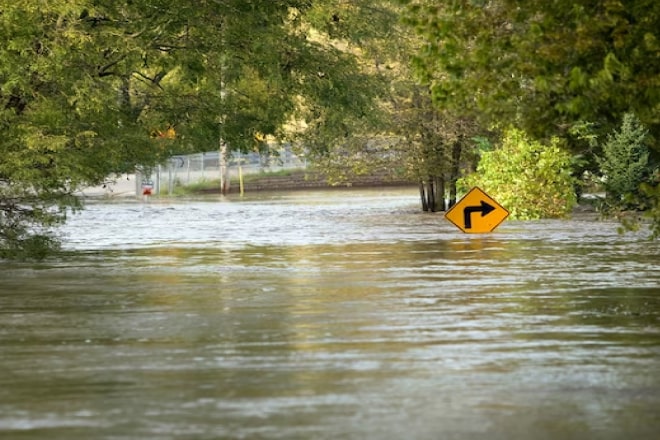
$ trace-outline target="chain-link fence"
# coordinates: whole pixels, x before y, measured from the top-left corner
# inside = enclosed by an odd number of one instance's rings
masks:
[[[136,179],[136,194],[142,194],[146,191],[156,194],[171,194],[175,187],[192,185],[205,181],[220,181],[220,155],[218,151],[187,155],[179,155],[171,157],[167,163],[149,171],[145,170]],[[245,175],[266,172],[275,172],[287,169],[304,169],[307,165],[306,160],[294,154],[289,146],[284,146],[275,154],[268,154],[232,152],[227,164],[229,179],[238,178],[239,172]]]

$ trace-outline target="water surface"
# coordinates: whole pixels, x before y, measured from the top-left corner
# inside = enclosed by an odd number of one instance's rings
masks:
[[[615,225],[580,217],[569,221],[505,222],[493,234],[466,236],[438,215],[419,213],[415,190],[309,192],[146,204],[129,201],[91,204],[64,227],[69,254],[40,264],[0,262],[0,438],[17,439],[579,439],[657,439],[660,424],[660,245],[637,235],[618,236]]]

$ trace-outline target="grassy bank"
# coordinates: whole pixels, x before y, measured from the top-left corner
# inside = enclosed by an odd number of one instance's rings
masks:
[[[243,179],[244,192],[311,189],[326,188],[367,187],[392,186],[404,186],[413,185],[414,183],[401,180],[397,180],[378,175],[364,176],[359,176],[348,181],[332,185],[324,175],[306,170],[283,170],[275,172],[267,172],[245,175]],[[220,189],[220,179],[210,179],[184,186],[175,186],[174,195],[186,195],[218,193]],[[240,183],[238,178],[231,178],[229,193],[240,193]]]

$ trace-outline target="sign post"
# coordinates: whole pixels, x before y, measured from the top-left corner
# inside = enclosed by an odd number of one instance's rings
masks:
[[[509,212],[503,207],[478,187],[474,187],[458,202],[445,214],[445,218],[459,228],[465,233],[487,233],[492,231],[509,216]]]

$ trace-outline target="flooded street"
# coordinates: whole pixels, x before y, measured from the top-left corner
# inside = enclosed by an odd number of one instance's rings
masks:
[[[657,439],[660,431],[660,244],[639,235],[617,235],[616,225],[584,218],[530,222],[505,221],[493,234],[465,235],[440,215],[420,213],[416,190],[324,191],[182,201],[93,203],[64,226],[67,256],[40,263],[0,262],[0,439],[381,439]]]

